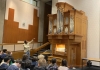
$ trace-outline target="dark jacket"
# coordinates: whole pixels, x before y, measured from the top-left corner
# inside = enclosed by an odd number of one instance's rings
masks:
[[[49,70],[58,70],[58,66],[55,64],[57,63],[53,64],[49,64],[46,69]]]
[[[15,62],[13,57],[10,55],[7,56],[11,59],[12,63],[14,63]]]
[[[34,67],[34,69],[32,70],[46,70],[46,68],[44,67]]]
[[[0,68],[5,69],[6,69],[10,66],[5,63],[3,63],[0,67]]]
[[[24,60],[22,60],[22,65],[21,63],[22,69],[26,69],[31,67],[32,61],[28,59]]]
[[[19,68],[18,67],[14,65],[10,65],[7,69],[8,70],[19,70]]]
[[[3,59],[7,56],[6,52],[5,54],[4,52],[0,57]]]

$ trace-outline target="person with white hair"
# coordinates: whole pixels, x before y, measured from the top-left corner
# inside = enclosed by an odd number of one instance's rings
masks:
[[[41,54],[39,56],[38,54],[38,59],[44,59],[45,56]]]
[[[47,66],[46,60],[44,55],[40,54],[39,56],[38,54],[38,61],[42,60],[46,61],[43,63],[43,66]]]
[[[38,62],[38,66],[35,66],[33,70],[46,70],[46,60],[44,59],[39,59]]]

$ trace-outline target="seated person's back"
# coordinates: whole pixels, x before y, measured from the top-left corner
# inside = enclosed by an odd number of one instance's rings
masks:
[[[62,65],[58,67],[58,70],[69,70],[69,68],[67,66],[67,62],[64,58],[62,61]]]
[[[32,55],[31,61],[32,59],[32,65],[37,66],[38,62],[37,64],[37,57],[33,56]]]
[[[5,69],[7,69],[9,66],[10,58],[9,57],[5,57],[4,60],[4,62],[2,62],[0,68]]]
[[[3,60],[5,56],[6,58],[7,54],[7,49],[3,49],[3,51],[1,55],[1,57]]]
[[[58,66],[56,64],[56,59],[54,57],[51,61],[51,64],[48,65],[46,69],[49,70],[58,70]]]
[[[7,54],[7,56],[11,59],[9,65],[10,63],[10,65],[14,63],[14,59],[12,55],[12,52],[8,51]]]
[[[19,70],[20,66],[21,68],[21,62],[23,61],[19,60],[16,60],[16,62],[8,67],[7,70]]]
[[[34,69],[32,70],[46,70],[46,60],[44,59],[39,59],[38,62],[38,66],[34,67]]]
[[[30,69],[32,62],[28,57],[27,53],[26,55],[25,53],[22,58],[22,69]]]

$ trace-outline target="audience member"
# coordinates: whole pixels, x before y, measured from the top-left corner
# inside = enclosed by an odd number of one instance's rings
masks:
[[[44,59],[39,59],[38,62],[38,66],[34,67],[34,69],[32,70],[46,70],[46,60]]]
[[[2,59],[7,56],[7,49],[3,49],[3,51],[1,55],[1,57]]]
[[[2,51],[0,49],[0,55],[2,55]]]
[[[24,54],[22,60],[22,69],[25,69],[23,70],[28,69],[31,67],[32,61],[30,60],[29,59],[27,54]]]
[[[20,60],[16,60],[15,63],[14,63],[7,68],[7,70],[19,70],[19,69],[21,66],[22,61]]]
[[[67,66],[67,62],[64,58],[62,61],[62,65],[58,67],[58,70],[69,70],[69,68]]]
[[[14,58],[12,56],[12,52],[8,51],[7,54],[7,56],[11,59],[9,64],[12,65],[10,64],[14,63]]]
[[[0,64],[2,61],[2,57],[1,59],[2,51],[0,49]]]
[[[38,54],[38,60],[44,60],[45,62],[43,66],[47,66],[46,60],[44,55],[40,54],[39,56]]]
[[[31,59],[30,61],[27,54],[23,54],[22,61],[24,62],[28,61],[32,62]]]
[[[1,63],[0,68],[5,69],[7,69],[9,66],[10,58],[8,57],[4,57],[4,62]]]
[[[46,69],[49,70],[58,70],[58,67],[56,63],[56,59],[54,57],[51,61],[51,64],[48,65]]]
[[[41,54],[39,56],[38,54],[38,59],[44,59],[45,56]]]
[[[37,66],[38,65],[37,58],[36,56],[32,56],[31,58],[32,62],[32,66]]]
[[[31,58],[32,62],[30,69],[33,70],[35,66],[39,66],[38,65],[37,59],[38,60],[36,56],[32,56]]]

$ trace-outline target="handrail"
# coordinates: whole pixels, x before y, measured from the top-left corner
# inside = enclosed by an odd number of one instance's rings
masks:
[[[44,48],[51,43],[48,42],[34,49],[32,49],[30,50],[30,54],[31,56],[36,53],[43,48]],[[13,51],[12,57],[13,55],[14,59],[17,59],[22,58],[22,57],[24,53],[24,51],[22,50],[18,51]]]
[[[0,44],[1,49],[0,50],[2,50],[2,49],[8,49],[8,51],[19,51],[19,50],[24,50],[24,48],[23,48],[23,43],[2,43],[2,44]],[[43,42],[32,42],[30,45],[31,45],[32,48],[32,50],[34,45],[38,45],[39,46],[40,45],[41,46],[43,44]],[[21,49],[18,49],[18,47],[17,46],[20,46]],[[10,46],[12,46],[10,47]],[[11,49],[10,49],[11,48]]]
[[[46,43],[40,46],[38,47],[40,48],[35,49],[34,52],[35,53],[42,49],[43,48],[45,48],[48,44],[49,46],[50,42],[46,42]]]
[[[9,45],[20,44],[24,44],[22,43],[4,43],[0,44],[1,45]],[[42,42],[35,42],[31,44],[38,43],[44,43]]]

